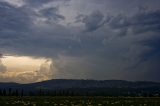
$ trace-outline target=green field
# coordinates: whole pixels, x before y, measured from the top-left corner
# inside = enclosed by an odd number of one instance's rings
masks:
[[[160,106],[160,98],[144,98],[136,97],[138,98],[115,97],[111,98],[113,97],[0,97],[0,106]]]

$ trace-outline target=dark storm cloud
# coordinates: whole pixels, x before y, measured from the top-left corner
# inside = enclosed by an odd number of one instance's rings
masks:
[[[89,15],[85,16],[86,15],[79,15],[77,18],[77,22],[81,22],[84,23],[86,28],[85,31],[90,31],[88,32],[96,30],[104,25],[105,21],[104,16],[104,14],[97,10],[98,11],[95,11]]]
[[[25,2],[27,2],[31,4],[34,4],[38,5],[46,3],[53,1],[55,0],[25,0]]]
[[[156,76],[160,69],[158,64],[156,64],[160,62],[157,62],[160,54],[159,37],[160,39],[159,33],[160,29],[159,24],[160,26],[159,16],[160,11],[158,10],[154,10],[156,11],[147,11],[139,12],[131,16],[124,15],[110,16],[111,18],[102,28],[106,27],[105,32],[106,30],[106,35],[111,36],[122,36],[125,38],[114,38],[109,44],[107,41],[107,47],[103,46],[100,42],[106,37],[108,41],[108,37],[104,36],[97,31],[90,36],[85,36],[81,37],[82,46],[88,48],[90,56],[92,55],[97,57],[101,60],[97,60],[95,61],[88,59],[84,61],[89,61],[94,64],[100,65],[99,63],[103,64],[103,62],[108,64],[112,64],[111,66],[105,67],[105,64],[104,64],[103,68],[98,67],[93,68],[92,70],[96,69],[97,68],[97,70],[103,70],[102,73],[109,73],[114,76],[115,75],[119,72],[119,76],[115,77],[120,77],[123,73],[126,78],[130,79],[134,79],[134,77],[137,76],[137,80],[145,80],[143,79],[150,80],[160,80],[158,77],[154,79],[154,76]],[[95,74],[98,78],[98,73],[101,73],[99,72],[93,71],[90,73],[93,77]],[[110,27],[111,32],[110,34],[108,30],[107,32],[107,27]],[[114,71],[113,72],[113,73],[105,71],[105,69]],[[102,61],[104,60],[101,58],[106,58],[107,60]],[[95,35],[93,34],[97,34],[97,38]],[[143,68],[146,66],[147,64],[147,68]],[[102,77],[104,76],[100,74],[100,76]],[[131,78],[131,75],[135,76]],[[117,67],[118,68],[113,68],[113,67]],[[126,70],[127,71],[122,71],[122,70]],[[88,67],[86,66],[84,65],[84,67]],[[114,70],[118,70],[117,72]],[[134,72],[131,71],[134,70]],[[116,74],[113,74],[115,72]],[[86,44],[87,46],[84,45]]]
[[[160,52],[158,53],[159,52],[155,53],[154,52],[154,56],[153,53],[150,57],[149,55],[149,58],[144,61],[139,63],[140,64],[136,64],[138,65],[132,69],[131,70],[132,75],[128,73],[127,76],[128,74],[128,79],[134,79],[135,75],[137,79],[138,80],[143,80],[156,81],[160,81],[159,75],[160,73],[159,68],[160,70],[159,62],[160,56]],[[138,73],[137,71],[138,69]]]
[[[129,0],[115,1],[108,0],[98,1],[84,0],[74,4],[75,1],[70,0],[72,4],[63,6],[56,6],[48,5],[52,2],[57,2],[60,0],[24,0],[25,2],[24,6],[20,7],[16,7],[6,2],[0,2],[0,49],[8,53],[19,55],[24,55],[36,57],[44,57],[51,58],[54,64],[52,68],[56,68],[57,71],[54,73],[53,78],[60,78],[103,79],[118,79],[141,80],[155,80],[160,81],[158,77],[159,71],[159,67],[160,43],[160,39],[159,35],[160,31],[160,10],[153,9],[155,3],[152,1],[133,1],[131,4]],[[148,10],[143,11],[135,10],[135,8],[144,3],[149,6],[152,5]],[[26,76],[30,76],[32,74],[30,73],[23,75],[19,75],[22,79]],[[81,3],[87,7],[82,11]],[[41,67],[40,72],[45,70],[45,68]],[[45,73],[36,73],[40,76]],[[110,11],[110,14],[106,13],[106,10]],[[72,8],[73,13],[69,12]],[[88,11],[87,5],[90,6]],[[129,2],[129,6],[125,4]],[[125,11],[121,15],[121,11]],[[74,23],[75,19],[77,23]],[[156,1],[156,3],[160,1]]]
[[[26,33],[30,31],[31,31],[31,27],[29,27],[33,25],[32,20],[27,10],[19,8],[17,8],[5,2],[0,2],[0,45],[1,49],[4,48],[8,47],[10,48],[15,47],[16,43],[22,39],[24,39],[26,37]]]
[[[150,48],[150,50],[145,52],[141,54],[139,58],[143,58],[141,59],[143,60],[147,58],[152,57],[152,55],[159,53],[160,43],[159,45],[160,38],[159,34],[160,30],[160,11],[158,10],[154,11],[143,12],[137,13],[137,14],[130,17],[125,16],[121,15],[119,15],[115,17],[110,21],[109,26],[113,29],[120,30],[119,34],[120,36],[124,35],[128,36],[127,31],[131,30],[133,36],[139,36],[140,39],[139,40],[140,45],[142,45],[146,47]],[[140,38],[141,34],[145,34],[146,38],[147,39],[142,39]],[[124,30],[124,33],[120,33],[123,32]],[[134,41],[137,42],[139,41]]]
[[[159,81],[160,79],[158,75],[160,74],[160,70],[159,72],[160,67],[159,63],[160,57],[160,52],[156,53],[155,56],[154,54],[150,60],[146,61],[147,64],[142,67],[146,67],[147,72],[146,79],[154,80],[155,81]],[[147,65],[149,66],[146,66]]]
[[[61,30],[66,29],[53,23],[51,26],[53,25],[53,32],[52,30],[44,32],[43,31],[45,29],[41,28],[37,29],[35,25],[34,27],[34,21],[38,19],[36,18],[46,18],[49,23],[55,22],[59,20],[64,19],[64,16],[60,15],[59,16],[58,10],[56,7],[50,8],[41,9],[42,15],[40,15],[29,9],[25,7],[15,7],[10,4],[6,2],[0,2],[0,22],[0,44],[1,48],[7,48],[12,51],[13,50],[18,53],[21,52],[27,54],[33,54],[37,55],[37,53],[39,54],[43,54],[42,48],[43,50],[58,46],[57,47],[57,49],[60,48],[65,48],[60,45],[64,45],[65,46],[67,44],[60,44],[60,42],[57,42],[56,39],[59,39],[59,41],[63,42],[63,39],[56,38],[58,37],[56,36],[63,35],[63,34],[64,31],[60,31],[61,28]],[[38,47],[40,47],[38,51],[41,53],[35,52],[34,49]],[[47,25],[48,23],[44,22],[41,23]],[[64,38],[64,42],[69,42],[65,40]],[[51,54],[54,52],[50,53],[49,51],[49,54]],[[57,29],[58,27],[58,31]],[[42,29],[42,33],[41,32]]]
[[[131,25],[133,25],[135,33],[140,33],[153,31],[151,32],[156,32],[158,31],[159,33],[160,29],[159,31],[160,27],[160,19],[159,21],[160,15],[160,11],[152,11],[154,12],[150,11],[152,12],[144,13],[137,15],[134,17],[132,19]]]
[[[0,21],[1,19],[0,26],[0,30],[4,30],[2,29],[7,30],[5,29],[10,30],[15,30],[19,29],[17,30],[21,31],[23,30],[24,31],[28,29],[30,27],[27,27],[31,24],[31,20],[30,17],[27,12],[28,11],[26,11],[22,9],[22,10],[13,6],[9,4],[4,2],[0,2]]]
[[[109,24],[110,27],[114,29],[117,29],[127,27],[131,24],[129,23],[128,22],[127,16],[126,18],[124,15],[119,15],[114,17],[113,17]]]
[[[111,28],[115,29],[119,29],[121,30],[126,29],[125,31],[127,31],[127,29],[133,29],[132,30],[134,34],[136,34],[148,32],[152,31],[153,32],[159,32],[160,30],[159,31],[160,27],[160,19],[159,21],[160,16],[160,12],[158,9],[157,11],[141,12],[136,14],[136,15],[129,17],[128,17],[124,15],[119,15],[115,17],[111,20],[109,24]]]
[[[135,51],[132,51],[133,53],[132,57],[128,57],[128,59],[134,57],[134,64],[131,70],[133,69],[133,73],[132,76],[130,74],[127,75],[131,77],[133,76],[137,76],[137,79],[142,80],[144,79],[149,80],[153,80],[158,81],[160,80],[158,76],[156,75],[160,73],[159,69],[160,69],[158,62],[160,53],[160,35],[159,37],[160,29],[160,19],[159,21],[160,15],[160,11],[158,10],[154,11],[151,11],[139,13],[131,17],[127,17],[123,16],[125,18],[121,18],[122,16],[118,16],[120,17],[116,19],[120,20],[118,21],[113,19],[110,24],[113,29],[116,29],[121,30],[126,27],[126,31],[125,35],[128,36],[129,31],[131,31],[130,35],[137,37],[134,41],[134,44],[140,46],[141,50],[137,49],[140,48],[137,46],[135,46]],[[137,51],[142,51],[137,54],[136,53]],[[139,71],[139,72],[136,71],[140,70]]]
[[[157,56],[160,55],[160,36],[155,34],[155,37],[142,41],[139,43],[149,48],[151,49],[147,52],[146,52],[141,56],[142,60],[148,60],[157,55]]]
[[[35,6],[39,7],[45,4],[53,2],[69,2],[71,0],[24,0],[28,5],[29,6]]]
[[[62,15],[58,14],[58,9],[54,7],[49,8],[45,9],[44,9],[39,12],[43,14],[42,15],[46,17],[50,20],[56,20],[56,21],[60,20],[64,20],[66,18]]]

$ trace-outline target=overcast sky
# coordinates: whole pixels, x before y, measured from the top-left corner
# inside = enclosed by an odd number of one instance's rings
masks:
[[[109,80],[107,79],[135,80],[160,81],[160,4],[160,0],[0,0],[0,81],[4,81],[26,83],[52,79],[88,79]]]

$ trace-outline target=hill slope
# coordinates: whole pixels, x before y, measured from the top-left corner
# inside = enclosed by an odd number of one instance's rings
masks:
[[[0,89],[8,89],[10,88],[19,90],[23,89],[26,92],[33,91],[31,92],[36,92],[39,90],[43,90],[44,92],[53,91],[58,91],[62,90],[75,92],[78,94],[84,94],[85,96],[86,92],[88,94],[101,95],[103,94],[111,96],[121,96],[128,95],[126,96],[133,95],[159,95],[160,93],[160,83],[155,82],[151,82],[139,81],[135,82],[119,80],[73,80],[57,79],[53,79],[55,80],[51,80],[40,82],[28,84],[7,83],[0,83]]]

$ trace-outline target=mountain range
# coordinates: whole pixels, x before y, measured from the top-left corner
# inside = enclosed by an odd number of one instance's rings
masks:
[[[107,94],[105,95],[109,94],[111,95],[116,93],[116,94],[120,95],[133,94],[158,95],[160,94],[160,83],[158,82],[140,81],[133,81],[115,80],[82,80],[64,79],[54,79],[52,80],[44,81],[40,82],[27,84],[9,83],[0,83],[0,89],[8,89],[10,88],[20,90],[22,89],[26,91],[26,92],[31,91],[42,90],[47,91],[66,90],[70,90],[78,92],[77,90],[79,90],[79,92],[91,92],[96,94],[96,92],[103,92]]]

